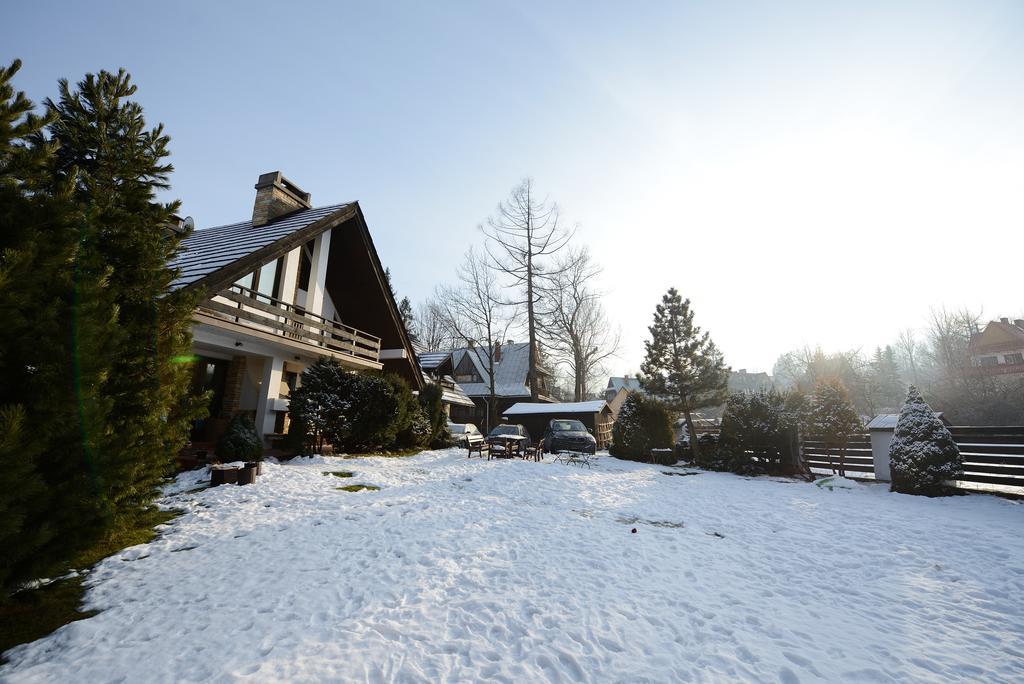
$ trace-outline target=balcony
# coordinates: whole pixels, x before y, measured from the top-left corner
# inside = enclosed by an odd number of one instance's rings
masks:
[[[306,346],[310,352],[338,357],[352,357],[356,360],[379,365],[381,342],[380,338],[335,321],[330,320],[251,289],[235,284],[199,304],[196,312],[218,320],[261,333],[263,338],[269,335],[279,337],[291,343]]]

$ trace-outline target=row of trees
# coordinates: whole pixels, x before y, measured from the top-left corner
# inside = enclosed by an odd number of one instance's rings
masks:
[[[141,105],[131,100],[137,89],[126,72],[90,74],[74,86],[62,79],[57,100],[47,100],[41,112],[11,83],[21,63],[0,70],[0,318],[5,326],[0,342],[0,544],[0,598],[21,581],[54,570],[74,553],[115,530],[135,525],[157,492],[203,403],[188,398],[191,294],[168,292],[175,273],[167,266],[184,234],[170,229],[178,204],[157,201],[157,192],[169,188],[168,138],[161,126],[147,127]]]
[[[406,322],[420,348],[440,351],[457,347],[472,347],[491,392],[491,406],[495,406],[495,343],[506,341],[511,331],[525,332],[530,347],[528,385],[533,400],[553,389],[541,390],[539,366],[550,364],[567,371],[573,385],[568,399],[581,400],[590,396],[592,381],[619,347],[619,336],[607,318],[596,283],[601,271],[586,248],[574,245],[575,229],[564,228],[558,205],[537,195],[532,180],[524,179],[498,207],[496,213],[480,229],[484,236],[483,248],[472,247],[456,270],[454,283],[442,285],[413,312],[412,305],[404,305]]]
[[[877,348],[868,356],[858,349],[826,354],[821,348],[806,347],[781,355],[774,366],[775,383],[781,388],[798,387],[806,392],[822,379],[838,379],[847,388],[858,411],[863,415],[897,411],[903,403],[907,386],[913,383],[936,410],[944,411],[951,421],[964,424],[1019,424],[1024,422],[1024,379],[988,377],[972,371],[969,350],[970,338],[982,328],[982,313],[966,310],[933,309],[930,314],[922,335],[910,329],[902,330],[891,344]]]

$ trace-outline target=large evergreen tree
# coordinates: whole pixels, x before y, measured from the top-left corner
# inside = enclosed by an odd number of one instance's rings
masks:
[[[891,490],[913,494],[940,495],[949,493],[950,489],[946,482],[962,476],[963,472],[962,456],[950,432],[939,418],[935,416],[917,389],[911,385],[897,423],[889,452],[892,483]]]
[[[723,356],[708,335],[692,322],[694,316],[689,300],[683,300],[675,288],[670,288],[656,308],[653,325],[649,327],[651,339],[645,343],[646,354],[641,369],[641,384],[647,392],[664,400],[670,407],[684,415],[694,457],[699,459],[700,453],[691,413],[700,408],[721,405],[726,399],[729,369],[724,362]]]
[[[129,99],[137,92],[125,70],[88,75],[73,88],[61,79],[58,99],[46,101],[53,121],[48,130],[56,149],[55,182],[74,184],[74,197],[83,210],[76,272],[87,279],[105,273],[108,291],[115,298],[117,331],[105,341],[113,359],[103,385],[103,395],[110,403],[110,414],[97,451],[97,469],[105,498],[114,513],[126,522],[153,499],[158,483],[171,469],[174,457],[186,440],[190,422],[202,409],[187,393],[190,374],[187,360],[191,346],[191,317],[196,295],[168,290],[176,274],[168,265],[185,233],[173,229],[178,202],[158,202],[156,193],[169,187],[168,139],[161,125],[147,129],[141,105]],[[78,306],[89,306],[80,294]]]
[[[84,268],[79,239],[83,218],[73,199],[73,182],[54,182],[54,147],[41,132],[52,117],[34,116],[32,103],[10,84],[21,63],[17,62],[0,72],[0,316],[5,330],[0,338],[0,494],[0,601],[15,584],[45,572],[99,535],[111,518],[101,489],[96,456],[104,434],[109,405],[100,392],[110,357],[105,341],[117,331],[113,319],[116,307],[106,291],[106,269]]]

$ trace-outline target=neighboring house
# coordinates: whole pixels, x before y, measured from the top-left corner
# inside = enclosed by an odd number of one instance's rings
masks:
[[[605,391],[606,397],[606,401],[610,401],[620,390],[624,389],[628,392],[638,391],[643,392],[640,382],[638,377],[626,375],[621,377],[610,377]]]
[[[446,352],[430,352],[420,355],[425,363],[436,363],[433,373],[451,376],[455,382],[474,403],[472,408],[452,403],[450,419],[457,423],[475,423],[483,433],[489,430],[487,406],[490,400],[490,377],[488,371],[489,348],[468,347]],[[514,403],[530,399],[529,378],[529,344],[509,342],[497,343],[493,346],[496,407],[495,414],[498,415]],[[538,380],[541,392],[540,401],[547,403],[553,401],[548,394],[552,377],[549,370],[540,365]]]
[[[462,387],[455,382],[451,374],[451,352],[429,352],[422,353],[417,356],[425,381],[437,383],[442,387],[443,392],[442,399],[446,413],[452,422],[472,422],[454,420],[453,413],[457,417],[464,417],[475,410],[475,404],[466,394]]]
[[[423,377],[359,206],[357,202],[313,208],[309,196],[277,172],[260,175],[251,220],[196,231],[182,242],[182,249],[171,265],[180,272],[171,289],[189,289],[201,294],[193,319],[194,392],[211,392],[210,417],[194,425],[193,443],[213,443],[220,437],[232,415],[248,414],[267,443],[287,431],[288,398],[304,369],[322,356],[332,357],[351,370],[383,370],[398,373],[417,391],[423,387]]]
[[[1024,374],[1024,319],[1011,320],[1006,317],[999,320],[989,322],[983,331],[972,336],[968,349],[972,368],[979,374],[990,375]]]
[[[728,381],[728,389],[729,393],[734,393],[744,391],[748,391],[752,392],[773,389],[774,385],[772,377],[765,372],[748,372],[745,368],[738,371],[731,371]]]
[[[611,431],[614,420],[611,409],[603,399],[590,401],[563,403],[538,403],[522,402],[516,403],[504,410],[502,414],[503,421],[515,424],[521,424],[528,430],[532,439],[537,440],[544,436],[544,432],[552,419],[573,419],[581,421],[595,437],[598,450],[607,448],[611,440]]]

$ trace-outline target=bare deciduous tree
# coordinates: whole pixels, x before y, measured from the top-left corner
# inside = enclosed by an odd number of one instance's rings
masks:
[[[465,254],[465,260],[456,270],[458,285],[438,288],[436,299],[445,321],[445,325],[476,357],[484,373],[484,379],[488,387],[488,395],[485,419],[485,432],[489,431],[496,417],[496,413],[495,342],[507,339],[508,332],[515,319],[515,311],[509,309],[499,300],[499,290],[495,271],[489,266],[487,258],[472,248]]]
[[[520,301],[504,302],[510,305],[525,305],[529,344],[529,384],[532,401],[538,401],[540,390],[537,368],[539,360],[537,306],[539,299],[538,281],[544,272],[544,259],[556,253],[564,247],[573,234],[559,226],[559,211],[557,205],[545,199],[539,201],[534,194],[532,180],[527,178],[514,188],[508,198],[500,204],[496,215],[489,219],[487,227],[480,227],[489,239],[487,249],[492,268],[510,277],[512,287],[522,288],[523,297]]]
[[[594,288],[593,282],[602,270],[593,262],[588,249],[568,250],[556,263],[553,272],[547,275],[537,284],[544,296],[540,311],[538,331],[554,361],[568,368],[573,380],[574,401],[584,400],[588,395],[588,381],[607,359],[617,352],[620,340],[620,333],[612,329],[600,300],[602,294]]]
[[[417,328],[416,336],[422,348],[427,351],[445,351],[456,347],[456,335],[448,323],[444,308],[433,296],[420,303],[415,319]]]

